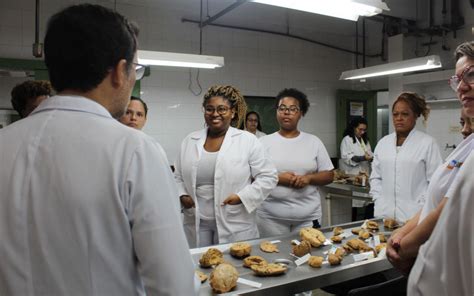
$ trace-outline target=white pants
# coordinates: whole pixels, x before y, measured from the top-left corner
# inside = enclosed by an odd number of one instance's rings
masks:
[[[313,220],[305,221],[293,221],[262,217],[257,215],[257,224],[261,238],[269,237],[287,234],[305,227],[313,227]]]
[[[201,218],[199,228],[199,242],[200,242],[198,247],[204,247],[212,245],[215,245],[219,243],[217,227],[216,222],[215,220],[202,220]]]

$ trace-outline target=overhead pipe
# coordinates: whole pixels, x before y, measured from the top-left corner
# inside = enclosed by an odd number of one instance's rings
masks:
[[[330,48],[348,53],[362,55],[362,53],[337,46],[303,37],[281,32],[267,30],[250,28],[230,25],[217,24],[213,23],[207,25],[212,26],[226,28],[235,29],[254,32],[265,33],[282,36],[296,39],[327,47]],[[182,22],[187,22],[191,23],[200,24],[200,21],[193,20],[184,18],[182,18]],[[366,54],[367,57],[372,58],[381,56],[381,54],[371,54],[373,55]]]
[[[363,49],[362,50],[362,67],[365,68],[366,66],[366,30],[365,21],[365,17],[363,17],[362,20],[362,33],[363,37],[362,44]]]
[[[358,52],[359,48],[358,43],[359,38],[358,29],[358,19],[355,23],[355,33],[356,37],[355,41],[356,51],[356,69],[359,69],[359,56]]]
[[[35,41],[32,47],[32,50],[33,56],[38,58],[42,57],[43,49],[43,45],[39,40],[39,28],[40,8],[40,0],[36,0],[35,5]]]
[[[214,21],[243,4],[249,1],[250,0],[239,0],[237,1],[221,11],[215,15],[209,18],[204,22],[200,23],[200,26],[201,28],[205,26],[209,25]],[[201,6],[202,8],[202,4],[201,2]]]

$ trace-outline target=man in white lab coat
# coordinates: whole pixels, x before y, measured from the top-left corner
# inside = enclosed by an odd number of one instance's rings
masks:
[[[154,140],[142,133],[126,127],[116,120],[125,110],[135,81],[140,75],[137,64],[137,29],[118,13],[100,6],[84,4],[67,8],[54,15],[49,21],[45,39],[45,60],[52,84],[59,94],[42,103],[30,116],[7,127],[0,132],[0,262],[0,295],[146,295],[192,295],[196,293],[194,269],[180,220],[176,186],[163,150]]]

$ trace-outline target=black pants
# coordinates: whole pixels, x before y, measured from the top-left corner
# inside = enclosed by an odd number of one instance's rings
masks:
[[[313,228],[321,228],[321,226],[318,220],[318,219],[314,220],[313,221]]]

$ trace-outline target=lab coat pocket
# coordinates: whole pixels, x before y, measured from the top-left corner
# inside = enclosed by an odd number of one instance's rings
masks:
[[[241,214],[245,209],[243,204],[241,202],[240,204],[234,205],[228,204],[225,206],[226,210],[228,216],[241,216]]]
[[[248,215],[245,209],[245,206],[241,203],[242,204],[232,205],[227,205],[225,206],[226,218],[227,222],[231,224],[235,225],[236,229],[233,230],[235,231],[239,231],[246,228],[246,227],[241,228],[241,226],[249,224],[248,223]]]
[[[183,210],[183,223],[184,225],[191,224],[195,224],[195,218],[196,210],[193,206],[193,208],[186,209],[185,207]]]

